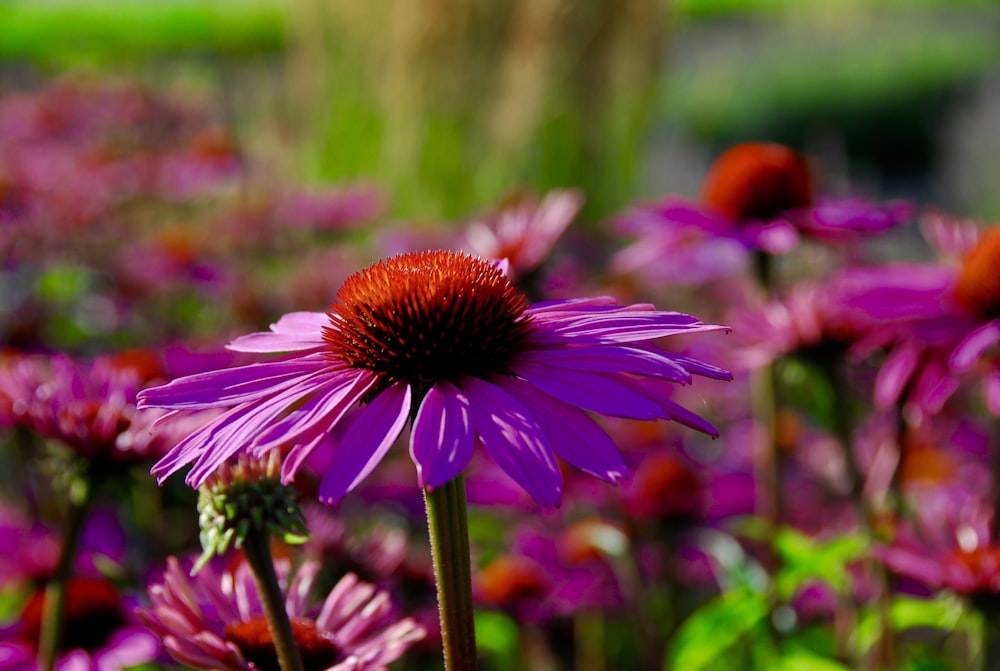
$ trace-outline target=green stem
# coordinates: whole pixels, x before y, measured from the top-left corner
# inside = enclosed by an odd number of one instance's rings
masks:
[[[70,484],[67,515],[63,532],[63,543],[59,560],[52,578],[46,586],[43,615],[39,637],[38,650],[39,668],[43,671],[53,671],[63,631],[67,598],[67,588],[72,575],[82,530],[93,499],[93,485],[87,472],[77,478]]]
[[[824,373],[833,390],[834,404],[833,413],[834,431],[841,449],[850,484],[852,499],[857,508],[861,525],[868,538],[875,541],[877,533],[877,510],[865,493],[865,477],[856,461],[853,448],[854,424],[849,399],[849,387],[843,357],[836,357],[822,362]],[[875,669],[887,670],[896,668],[896,644],[890,616],[892,594],[888,574],[883,563],[869,558],[868,563],[878,590],[875,606],[879,624],[879,635],[871,662]]]
[[[285,606],[285,600],[274,568],[270,542],[270,534],[265,530],[251,527],[242,542],[242,548],[253,573],[264,612],[268,622],[279,664],[283,671],[305,671],[302,660]]]
[[[751,401],[753,415],[764,427],[764,435],[753,447],[753,472],[757,490],[756,512],[764,524],[764,551],[763,564],[770,578],[774,578],[779,567],[776,550],[776,537],[780,525],[781,511],[777,425],[777,405],[775,397],[777,382],[776,364],[772,363],[761,369],[753,372],[751,382],[753,393]]]
[[[424,494],[440,614],[445,670],[450,671],[475,671],[478,667],[475,636],[471,576],[470,554],[464,478],[460,475],[435,489],[425,489]]]

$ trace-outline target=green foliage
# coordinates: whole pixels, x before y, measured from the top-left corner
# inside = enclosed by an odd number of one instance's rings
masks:
[[[0,4],[0,60],[21,60],[65,66],[80,62],[107,63],[187,52],[199,52],[224,55],[246,55],[276,51],[283,48],[285,18],[282,6],[270,0],[240,0],[205,2],[194,0],[177,0],[169,2],[145,2],[126,0],[88,2],[67,0],[47,2],[14,0]]]
[[[827,541],[821,541],[789,528],[782,528],[776,537],[776,547],[781,560],[781,568],[777,581],[777,590],[780,598],[789,599],[810,580],[821,580],[839,593],[846,593],[850,588],[848,567],[850,563],[862,558],[869,548],[869,542],[862,534],[856,533],[836,536]]]
[[[719,670],[757,668],[750,661],[768,647],[768,630],[767,620],[769,608],[765,595],[744,588],[726,593],[702,607],[684,622],[674,639],[668,653],[664,669],[683,669],[693,671],[708,669]]]
[[[498,671],[517,671],[521,666],[519,659],[520,640],[518,624],[509,616],[499,612],[480,610],[475,613],[475,626],[477,647],[481,654],[486,657],[485,661],[489,668]]]
[[[767,139],[800,146],[820,128],[835,128],[843,136],[851,154],[886,160],[907,157],[922,163],[931,160],[939,119],[960,90],[994,67],[1000,52],[1000,44],[991,32],[967,27],[944,27],[928,33],[932,19],[917,20],[902,14],[891,21],[877,20],[878,30],[824,31],[807,25],[782,31],[771,26],[770,38],[753,48],[734,46],[714,50],[675,69],[664,89],[664,117],[718,148],[749,139]]]

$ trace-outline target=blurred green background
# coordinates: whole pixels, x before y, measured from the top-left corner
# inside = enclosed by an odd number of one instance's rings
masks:
[[[908,196],[965,215],[1000,219],[1000,131],[1000,3],[983,0],[514,0],[370,0],[158,0],[0,0],[0,93],[31,87],[58,76],[127,76],[213,102],[238,133],[242,150],[313,184],[362,177],[387,185],[396,217],[457,218],[492,204],[513,187],[579,186],[587,190],[589,220],[605,217],[637,200],[673,192],[693,194],[711,158],[730,143],[754,138],[787,142],[819,157],[830,189],[850,183],[879,196]]]

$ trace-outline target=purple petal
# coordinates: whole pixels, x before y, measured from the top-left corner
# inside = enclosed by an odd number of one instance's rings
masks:
[[[665,312],[619,312],[608,314],[589,314],[580,318],[566,318],[562,320],[535,321],[536,330],[532,339],[541,343],[573,341],[590,344],[612,344],[648,340],[686,333],[728,330],[728,327],[704,324],[691,315]]]
[[[651,209],[657,213],[668,224],[697,228],[712,233],[719,233],[733,228],[734,224],[729,218],[715,213],[697,203],[674,197],[670,197]]]
[[[955,311],[950,306],[950,292],[955,280],[955,270],[949,267],[913,264],[893,264],[874,269],[846,271],[836,276],[830,286],[836,301],[862,311],[878,319],[918,319],[944,312]]]
[[[669,399],[674,390],[673,384],[665,380],[654,378],[622,377],[621,382],[636,392],[658,404],[662,411],[660,417],[677,422],[683,425],[707,434],[715,438],[720,435],[718,429],[710,422],[692,411]]]
[[[886,408],[893,406],[899,399],[906,385],[911,378],[921,358],[922,348],[912,342],[906,342],[893,348],[888,354],[877,374],[874,387],[874,397],[877,407]]]
[[[632,347],[623,347],[608,346],[604,347],[570,348],[529,350],[520,355],[519,359],[562,369],[579,370],[612,373],[633,373],[643,375],[664,377],[680,383],[691,383],[691,375],[680,365],[666,356],[654,351]]]
[[[515,377],[502,381],[501,387],[520,400],[530,409],[531,415],[545,433],[556,454],[574,466],[590,474],[616,484],[630,471],[615,444],[603,429],[586,413],[544,394],[532,385]]]
[[[160,646],[157,638],[150,632],[140,627],[130,627],[116,631],[103,650],[95,657],[96,667],[101,671],[115,671],[153,661],[159,652]]]
[[[271,331],[254,333],[236,338],[226,347],[231,350],[245,352],[272,353],[297,351],[324,347],[323,326],[330,326],[330,318],[324,313],[304,312],[288,313],[271,326]]]
[[[418,480],[421,487],[437,487],[457,476],[464,468],[471,457],[475,442],[475,432],[473,426],[469,400],[457,387],[446,381],[437,384],[430,389],[421,404],[414,423],[410,444],[411,457],[417,466]]]
[[[589,309],[603,309],[610,306],[619,307],[617,300],[610,296],[591,297],[570,299],[557,299],[539,302],[532,304],[529,310],[534,316],[544,313],[558,313],[577,314],[581,311]]]
[[[365,408],[335,449],[321,482],[319,494],[320,500],[328,504],[336,504],[350,491],[366,478],[381,460],[399,435],[408,418],[410,409],[411,391],[408,385],[396,383],[378,394]]]
[[[759,248],[771,254],[785,254],[796,248],[799,243],[799,233],[789,222],[779,219],[765,222],[760,222],[744,226],[742,230],[744,237],[752,247]]]
[[[525,362],[518,362],[512,367],[515,373],[544,392],[572,406],[600,414],[634,419],[649,420],[666,417],[657,403],[625,386],[615,379],[625,376],[612,377],[557,368]]]
[[[253,401],[291,387],[309,376],[330,367],[329,361],[319,357],[313,358],[297,357],[293,359],[273,362],[266,362],[202,373],[176,379],[164,385],[141,390],[138,394],[138,405],[140,409],[153,407],[174,410],[191,410],[232,406]]]
[[[520,485],[543,506],[552,507],[559,505],[562,493],[562,477],[548,441],[541,428],[521,403],[495,384],[476,378],[463,378],[462,384],[469,399],[476,430],[487,450],[499,467]]]
[[[237,407],[219,416],[190,435],[175,446],[151,468],[151,474],[156,477],[161,485],[165,479],[199,457],[209,446],[213,438],[232,424],[241,422],[244,417],[255,410],[257,404],[250,404]],[[226,451],[226,458],[243,447],[234,443],[219,449]]]
[[[940,411],[946,401],[952,396],[959,386],[959,379],[947,366],[945,361],[939,356],[926,360],[920,369],[915,381],[912,386],[911,396],[914,401],[927,410],[933,413]]]
[[[969,369],[980,359],[986,351],[1000,341],[1000,320],[992,320],[971,332],[955,349],[952,355],[951,364],[956,370],[963,371]]]
[[[734,380],[732,372],[706,363],[700,360],[671,352],[662,352],[661,355],[674,361],[680,365],[689,372],[694,374],[713,379],[725,381],[730,381]]]
[[[375,375],[369,371],[358,369],[345,369],[331,374],[317,393],[302,405],[296,407],[284,417],[274,423],[257,438],[254,445],[255,451],[264,452],[279,445],[290,442],[296,442],[306,433],[312,434],[315,427],[328,432],[358,400],[362,398],[376,381]]]

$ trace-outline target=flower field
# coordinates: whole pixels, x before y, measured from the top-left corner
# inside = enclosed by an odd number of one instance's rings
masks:
[[[997,9],[986,2],[850,0],[835,14],[820,2],[690,0],[355,3],[320,0],[12,2],[0,5],[0,630],[0,671],[215,671],[527,670],[532,671],[935,671],[1000,668],[1000,238]]]

